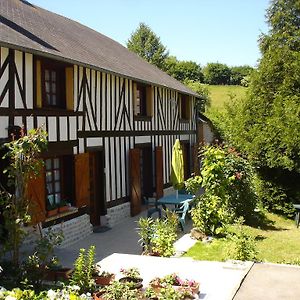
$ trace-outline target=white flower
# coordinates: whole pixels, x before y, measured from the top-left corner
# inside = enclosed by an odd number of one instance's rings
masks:
[[[5,297],[5,300],[16,300],[18,299],[10,295],[9,295]]]
[[[57,295],[57,294],[54,290],[50,289],[49,291],[48,289],[47,296],[49,299],[50,300],[55,300]]]

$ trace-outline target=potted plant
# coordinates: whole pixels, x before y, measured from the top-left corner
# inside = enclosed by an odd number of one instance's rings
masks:
[[[169,274],[165,276],[161,279],[162,283],[171,285],[172,286],[181,286],[184,281],[175,273],[171,273],[173,274]]]
[[[45,276],[47,280],[52,281],[65,281],[69,279],[71,275],[72,271],[72,269],[70,268],[63,267],[59,262],[56,256],[53,256],[50,261],[45,267]]]
[[[158,277],[153,278],[149,283],[149,285],[153,290],[155,292],[159,292],[160,290],[164,285],[164,283],[162,279]]]
[[[94,269],[92,274],[93,278],[94,279],[96,284],[99,285],[103,286],[108,285],[115,279],[115,274],[113,273],[108,272],[100,269],[102,268],[98,265],[95,265]]]
[[[130,282],[125,282],[113,281],[111,284],[104,287],[97,293],[94,294],[94,299],[97,300],[107,300],[105,299],[118,300],[125,299],[130,300],[134,300],[143,299],[141,298],[142,294],[141,291],[138,291],[134,289],[133,290]]]
[[[199,289],[200,285],[198,281],[197,283],[195,280],[186,280],[182,283],[182,287],[186,287],[190,289],[193,294],[197,294],[199,293]]]
[[[61,213],[69,210],[69,204],[66,199],[62,199],[58,206],[58,212]]]
[[[130,288],[134,289],[138,289],[142,288],[143,285],[142,284],[143,279],[140,277],[140,273],[138,269],[136,268],[130,268],[126,269],[121,269],[120,272],[125,276],[119,279],[119,281],[123,283],[128,282],[126,283],[131,283],[130,286]]]

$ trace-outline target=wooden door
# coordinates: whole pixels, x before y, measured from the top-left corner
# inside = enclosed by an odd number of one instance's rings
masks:
[[[184,180],[188,179],[190,176],[190,146],[189,148],[190,144],[188,143],[181,143],[183,155],[184,169]]]
[[[90,188],[91,186],[90,193],[90,208],[89,206],[90,211],[91,223],[95,226],[100,226],[100,216],[106,214],[106,203],[104,195],[104,170],[103,151],[98,151],[96,152],[90,152]]]
[[[163,151],[161,146],[157,146],[155,149],[155,173],[156,191],[156,198],[159,199],[159,198],[163,197],[164,192],[163,191]]]
[[[80,207],[89,206],[90,204],[90,172],[89,153],[82,153],[84,154],[79,154],[75,156],[75,179],[76,203],[76,207]]]
[[[137,148],[135,149],[130,149],[129,153],[130,175],[130,189],[131,211],[131,216],[135,216],[141,212],[141,183],[140,164],[140,160],[141,150]]]

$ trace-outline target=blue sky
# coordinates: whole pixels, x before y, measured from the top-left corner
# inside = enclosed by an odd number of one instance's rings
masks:
[[[192,60],[203,66],[210,62],[218,62],[233,66],[248,64],[252,66],[256,65],[260,55],[257,41],[260,34],[267,32],[268,28],[265,22],[265,13],[270,0],[136,0],[34,0],[28,0],[32,3],[77,21],[98,31],[124,45],[132,33],[141,21],[145,23],[160,37],[162,42],[167,48],[170,54],[181,60]]]

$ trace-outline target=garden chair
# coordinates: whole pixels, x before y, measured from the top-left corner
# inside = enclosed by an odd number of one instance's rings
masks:
[[[147,217],[149,218],[153,216],[151,215],[157,212],[160,219],[162,215],[161,210],[158,206],[157,199],[155,198],[144,198],[144,202],[146,203],[148,208],[147,213]]]
[[[174,212],[178,215],[179,219],[180,226],[182,231],[184,232],[185,220],[186,214],[188,213],[189,209],[189,201],[185,201],[180,207],[175,209]]]

